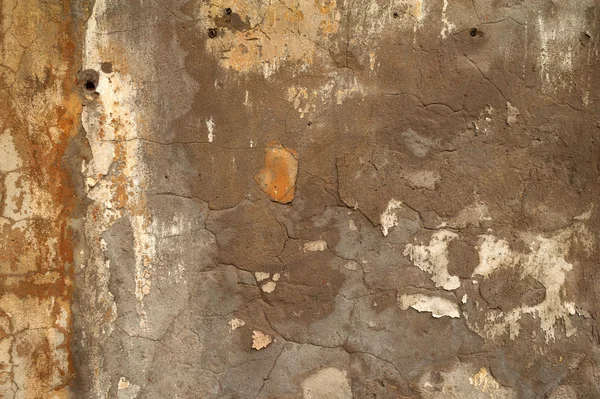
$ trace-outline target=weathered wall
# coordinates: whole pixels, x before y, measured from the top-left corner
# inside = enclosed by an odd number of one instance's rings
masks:
[[[600,6],[595,0],[430,0],[130,1],[98,0],[94,2],[21,0],[2,2],[0,171],[3,231],[0,256],[0,392],[6,398],[522,398],[600,398],[598,315],[599,148]]]

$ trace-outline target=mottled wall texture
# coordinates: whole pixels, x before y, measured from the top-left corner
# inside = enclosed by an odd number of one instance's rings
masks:
[[[600,2],[594,0],[2,0],[0,10],[0,399],[439,399],[600,398]]]

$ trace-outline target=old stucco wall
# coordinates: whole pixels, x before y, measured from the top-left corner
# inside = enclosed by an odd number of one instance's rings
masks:
[[[313,398],[600,398],[599,297],[599,172],[600,7],[595,0],[430,0],[128,1],[7,0],[1,4],[0,121],[0,226],[0,398]]]

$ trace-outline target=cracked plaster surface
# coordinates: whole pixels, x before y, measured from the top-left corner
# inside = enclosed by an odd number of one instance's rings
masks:
[[[0,257],[0,396],[8,398],[478,398],[599,397],[598,370],[598,178],[600,8],[592,1],[370,1],[150,1],[143,4],[105,0],[46,3],[29,0],[2,4],[3,50],[0,79],[3,100],[0,151],[2,253]]]

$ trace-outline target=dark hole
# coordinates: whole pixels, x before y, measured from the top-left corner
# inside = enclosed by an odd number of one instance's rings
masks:
[[[312,125],[312,122],[308,122],[307,125],[310,126]]]
[[[165,175],[165,179],[168,179],[168,177],[169,176]]]
[[[393,15],[394,18],[398,18],[399,17],[399,13],[398,12],[394,12]]]
[[[231,15],[232,14],[232,10],[231,8],[227,8],[226,7],[225,12],[227,15]]]
[[[587,45],[591,40],[591,35],[587,32],[583,32],[580,36],[580,43],[583,45]]]
[[[96,89],[96,85],[92,81],[89,81],[85,82],[84,86],[86,90],[92,91]]]
[[[473,37],[477,36],[479,32],[477,28],[471,28],[470,31],[470,35]]]
[[[215,38],[217,35],[217,30],[215,28],[212,28],[208,29],[208,34],[209,38]]]

